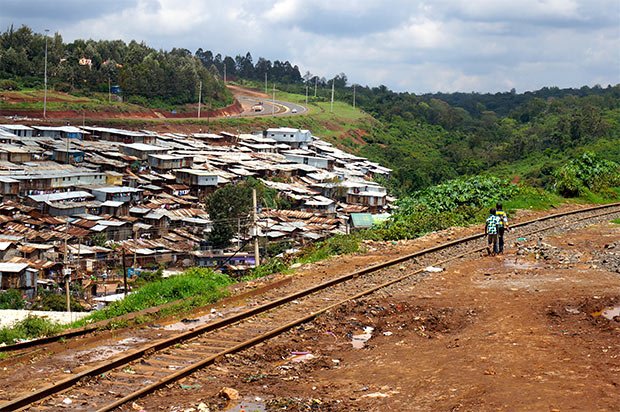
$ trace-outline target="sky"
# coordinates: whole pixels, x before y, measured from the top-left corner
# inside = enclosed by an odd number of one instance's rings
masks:
[[[383,85],[393,90],[419,94],[431,92],[504,92],[514,88],[519,93],[544,87],[573,87],[620,84],[620,0],[182,0],[0,0],[0,31],[25,24],[40,34],[46,29],[61,34],[66,43],[77,39],[137,40],[157,49],[185,48],[193,52],[200,48],[233,57],[250,52],[255,64],[260,56],[270,60],[289,61],[301,70],[328,79],[345,72],[349,82],[373,87]]]

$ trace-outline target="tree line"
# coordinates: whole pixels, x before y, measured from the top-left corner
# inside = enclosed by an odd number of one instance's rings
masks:
[[[158,102],[173,104],[195,103],[198,99],[198,93],[202,89],[202,101],[215,107],[231,103],[231,97],[224,87],[224,78],[229,81],[239,79],[261,82],[278,83],[278,86],[302,88],[304,84],[311,84],[319,88],[331,87],[331,80],[307,72],[302,76],[299,67],[287,61],[271,60],[261,57],[255,63],[250,52],[232,57],[199,48],[195,53],[183,48],[174,48],[170,51],[158,50],[133,40],[127,43],[121,40],[76,40],[65,44],[59,32],[49,35],[33,32],[27,25],[14,30],[13,25],[0,35],[0,89],[43,87],[46,41],[47,45],[47,70],[50,87],[58,91],[71,92],[109,92],[112,86],[118,86],[128,101],[143,104]],[[345,74],[335,76],[336,87],[345,89],[347,81]]]
[[[198,101],[198,93],[202,92],[202,101],[216,108],[232,103],[232,97],[226,89],[221,74],[205,66],[202,61],[184,49],[156,50],[143,43],[133,41],[126,43],[121,40],[76,40],[65,44],[60,34],[56,33],[48,37],[44,34],[34,33],[27,25],[16,29],[11,27],[0,35],[0,76],[3,80],[1,85],[4,89],[24,87],[43,87],[46,41],[47,45],[47,71],[50,87],[58,91],[73,92],[109,92],[113,86],[118,86],[123,96],[130,102],[142,103],[163,102],[169,104],[194,103]]]

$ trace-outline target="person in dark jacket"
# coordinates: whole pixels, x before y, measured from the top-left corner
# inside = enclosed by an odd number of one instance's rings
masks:
[[[504,248],[504,235],[505,231],[509,230],[508,221],[507,215],[505,211],[503,211],[503,207],[502,203],[496,203],[496,216],[498,219],[497,235],[498,249],[498,253],[503,254]]]

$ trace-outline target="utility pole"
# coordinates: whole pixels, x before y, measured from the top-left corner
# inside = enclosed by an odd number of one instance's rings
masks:
[[[254,239],[254,247],[255,263],[255,267],[258,267],[260,265],[259,242],[259,235],[257,215],[257,208],[258,210],[257,201],[257,196],[256,189],[252,189],[253,213],[253,217]]]
[[[48,37],[47,33],[49,32],[49,29],[45,29],[45,53],[44,74],[44,91],[43,118],[46,118],[46,114],[47,94],[47,86],[48,82],[47,75],[47,65],[48,43]]]
[[[81,258],[80,260],[81,254],[81,244],[82,238],[78,238],[78,243],[77,260],[76,275],[80,276],[79,275],[79,272],[81,264]]]
[[[133,263],[132,267],[135,269],[137,265],[137,233],[138,231],[134,229],[133,231],[134,235],[133,237],[134,239],[134,243],[133,247],[134,247],[133,259]]]
[[[317,96],[317,88],[318,80],[318,76],[316,76],[315,79],[314,94],[314,98],[318,97]]]
[[[224,60],[224,65],[223,69],[224,73],[224,84],[226,84],[226,64]]]
[[[69,314],[71,312],[70,301],[70,292],[69,285],[71,277],[71,271],[68,267],[68,248],[67,239],[69,235],[68,233],[69,227],[69,222],[67,218],[65,229],[64,248],[63,267],[63,271],[65,283],[66,310]]]
[[[356,106],[356,84],[353,84],[353,108],[357,107]]]
[[[333,112],[334,94],[334,89],[335,79],[332,79],[332,86],[331,95],[330,112],[334,113]]]
[[[275,115],[275,83],[273,83],[272,96],[272,115]]]
[[[127,271],[125,257],[125,249],[123,246],[122,251],[122,264],[123,272],[124,290],[124,294],[126,298],[128,290],[127,275]]]
[[[237,241],[237,245],[238,249],[240,247],[241,239],[240,240],[241,234],[241,228],[240,217],[238,217],[238,232]]]
[[[198,108],[197,117],[200,118],[201,116],[201,103],[202,85],[202,79],[199,83],[199,89],[198,104]]]
[[[110,75],[108,75],[108,102],[110,105],[111,101],[111,82]]]

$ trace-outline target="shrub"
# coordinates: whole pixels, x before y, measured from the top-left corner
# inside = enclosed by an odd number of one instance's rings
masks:
[[[587,194],[588,190],[595,192],[602,192],[607,190],[614,186],[620,185],[620,165],[615,162],[599,158],[594,154],[590,152],[584,152],[581,157],[572,160],[557,170],[554,176],[556,181],[555,186],[558,193],[566,197],[575,197]]]
[[[40,293],[37,299],[33,305],[33,309],[37,310],[48,311],[66,311],[66,298],[65,294],[57,294],[53,292],[46,291],[41,293]],[[76,312],[82,312],[86,310],[76,301],[72,298],[70,298],[70,305],[71,311]]]
[[[439,185],[415,192],[410,196],[402,198],[397,204],[398,209],[388,220],[377,227],[366,232],[364,236],[372,239],[383,240],[413,239],[433,231],[445,229],[451,226],[465,224],[481,220],[486,212],[485,208],[499,201],[505,201],[515,197],[522,191],[520,187],[505,180],[490,176],[475,176],[468,178],[455,179]]]
[[[19,90],[19,85],[16,81],[8,79],[2,79],[4,80],[0,80],[0,90]]]
[[[265,264],[251,270],[250,273],[243,277],[241,280],[245,281],[248,280],[261,278],[267,276],[271,274],[285,271],[288,267],[286,263],[282,259],[278,258],[273,258],[268,260]]]
[[[55,335],[63,329],[62,325],[60,325],[47,319],[34,316],[29,316],[21,321],[17,322],[14,326],[2,328],[0,330],[0,342],[8,344],[13,344],[20,340],[32,339],[39,337]]]
[[[54,88],[56,91],[63,92],[67,93],[72,91],[73,87],[72,88],[71,84],[64,82],[59,82],[54,85]]]
[[[14,289],[10,289],[6,291],[0,291],[0,309],[22,309],[26,306],[26,302],[23,298],[19,290]]]
[[[335,255],[348,254],[357,252],[360,248],[360,237],[353,235],[338,235],[314,244],[305,250],[299,258],[299,261],[303,263],[307,263],[319,261]]]

